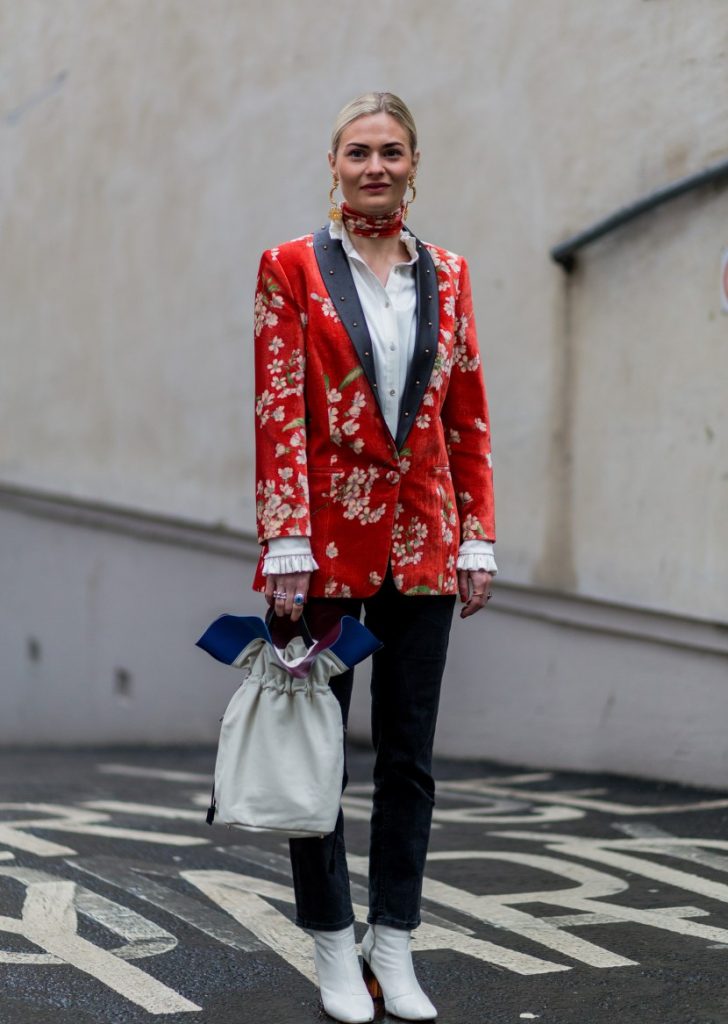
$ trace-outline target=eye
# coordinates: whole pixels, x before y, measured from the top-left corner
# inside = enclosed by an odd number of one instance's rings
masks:
[[[366,155],[363,149],[357,148],[353,148],[347,151],[347,156],[351,158],[360,158]]]

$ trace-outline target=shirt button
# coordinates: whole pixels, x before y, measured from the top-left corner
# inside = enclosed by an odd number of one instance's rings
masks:
[[[391,344],[389,348],[390,348],[390,351],[395,351],[395,345]]]
[[[391,302],[387,301],[385,303],[385,308],[390,308],[390,303]]]

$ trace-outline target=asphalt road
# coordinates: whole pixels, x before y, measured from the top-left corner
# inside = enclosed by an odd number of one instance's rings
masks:
[[[3,752],[0,756],[0,1016],[1,1024],[182,1024],[306,1024],[325,1020],[312,979],[311,940],[294,926],[287,846],[279,840],[205,823],[214,750],[127,749]],[[418,975],[440,1012],[440,1024],[616,1024],[728,1024],[728,795],[598,776],[507,770],[489,764],[439,762],[437,803],[423,906],[425,913],[415,946]],[[346,802],[347,834],[355,902],[361,906],[360,938],[364,930],[370,755],[353,751]]]

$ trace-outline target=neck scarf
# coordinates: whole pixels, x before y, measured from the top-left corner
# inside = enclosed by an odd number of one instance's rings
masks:
[[[404,224],[403,219],[404,205],[400,205],[394,212],[378,215],[367,214],[354,210],[345,201],[341,207],[342,217],[344,226],[348,233],[372,238],[394,236],[402,230]]]

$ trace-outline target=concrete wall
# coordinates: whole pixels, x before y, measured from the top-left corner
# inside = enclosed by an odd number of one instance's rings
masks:
[[[627,201],[728,155],[727,40],[724,1],[622,0],[601,4],[570,0],[458,0],[447,7],[421,0],[330,5],[179,0],[0,2],[5,71],[0,84],[0,481],[10,498],[12,587],[3,588],[2,618],[25,637],[35,597],[56,590],[63,609],[64,554],[36,531],[57,500],[134,517],[244,539],[252,531],[251,300],[259,251],[324,223],[326,209],[328,128],[342,102],[371,87],[403,93],[417,115],[423,156],[411,221],[416,232],[469,256],[493,420],[501,590],[618,609],[625,619],[645,608],[659,620],[703,631],[728,619],[728,437],[723,398],[728,371],[727,319],[720,313],[717,282],[721,249],[727,244],[728,190],[709,189],[664,208],[589,249],[570,279],[547,258],[549,246]],[[466,745],[469,755],[550,759],[576,728],[588,737],[591,720],[577,666],[590,666],[580,647],[569,667],[546,672],[545,632],[561,628],[520,616],[507,630],[493,603],[488,620],[453,635],[451,725],[442,719],[442,744],[462,720],[480,721],[483,742]],[[593,644],[595,694],[603,689],[603,664],[629,689],[636,680],[695,748],[706,736],[691,727],[661,670],[639,675],[620,629]],[[527,647],[529,686],[553,696],[558,716],[501,720],[511,736],[549,736],[548,742],[493,746],[486,715],[507,707]],[[112,575],[124,531],[84,523],[109,554],[100,564],[96,622],[123,638],[133,631],[115,601],[132,580]],[[91,692],[98,683],[92,661],[79,665],[70,649],[90,643],[90,619],[70,617],[62,629],[70,647],[53,659],[53,686]],[[660,653],[688,687],[725,670],[725,658],[699,642]],[[626,722],[603,746],[600,765],[665,774],[662,756],[635,745]],[[167,544],[156,533],[143,562],[158,580],[153,593],[181,599]],[[20,708],[28,693],[22,663],[3,655],[4,700]],[[198,705],[180,702],[178,723],[163,715],[157,737],[189,735]],[[487,643],[500,651],[481,691],[468,689]],[[210,552],[204,578],[224,591],[230,570]],[[47,548],[45,572],[13,548]],[[51,496],[30,516],[20,494]],[[710,713],[728,713],[728,695]]]

